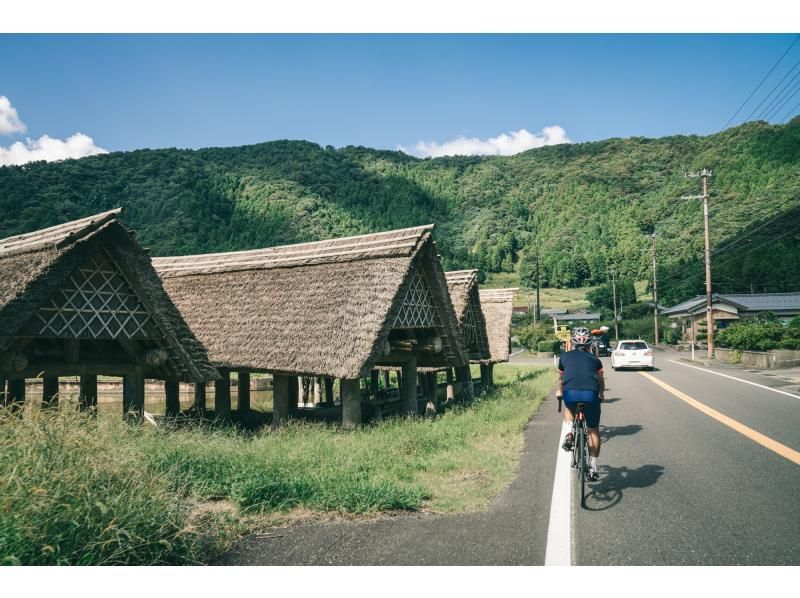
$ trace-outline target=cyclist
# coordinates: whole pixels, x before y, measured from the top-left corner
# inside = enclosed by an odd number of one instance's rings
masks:
[[[599,424],[601,411],[600,404],[604,399],[604,388],[603,367],[601,361],[591,353],[590,347],[592,340],[589,330],[585,328],[574,328],[571,333],[571,350],[561,355],[558,363],[559,379],[559,388],[556,396],[563,397],[566,408],[564,412],[564,427],[567,431],[561,448],[567,451],[572,450],[574,439],[571,429],[577,403],[585,403],[584,411],[589,437],[589,446],[590,464],[589,481],[598,480],[597,465],[600,449]]]

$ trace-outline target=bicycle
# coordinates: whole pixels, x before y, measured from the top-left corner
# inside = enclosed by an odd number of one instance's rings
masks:
[[[576,406],[572,426],[573,441],[571,467],[577,468],[579,480],[580,494],[581,498],[580,503],[582,507],[585,507],[585,485],[589,472],[588,432],[584,413],[585,403],[580,402]],[[561,412],[562,402],[563,398],[559,397],[558,406],[558,411]]]

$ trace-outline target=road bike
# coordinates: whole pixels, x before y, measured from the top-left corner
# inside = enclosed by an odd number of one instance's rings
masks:
[[[580,493],[580,505],[585,508],[585,484],[589,474],[589,464],[588,433],[584,411],[585,403],[580,402],[576,406],[571,430],[573,437],[571,467],[576,468],[578,473]],[[560,413],[562,406],[562,398],[559,396],[558,405],[558,410]]]

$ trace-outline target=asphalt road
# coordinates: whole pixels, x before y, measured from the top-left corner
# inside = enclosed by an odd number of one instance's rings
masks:
[[[606,357],[608,387],[601,425],[600,481],[590,485],[585,508],[579,508],[574,472],[570,471],[573,498],[570,534],[572,565],[800,565],[800,521],[796,495],[800,487],[800,467],[677,397],[637,371],[613,372]],[[553,398],[546,400],[524,434],[526,443],[519,476],[486,512],[459,516],[415,515],[386,518],[371,522],[335,522],[300,525],[245,539],[218,564],[342,565],[542,565],[545,561],[560,421]],[[800,450],[800,400],[710,373],[704,368],[687,367],[675,353],[658,352],[652,377],[737,422],[796,451]],[[713,370],[800,395],[796,388],[779,377],[730,368]]]
[[[575,561],[582,565],[800,565],[800,516],[796,507],[796,494],[800,487],[800,467],[686,403],[636,371],[614,372],[607,368],[608,400],[603,409],[600,481],[593,484],[584,509],[576,509],[574,521]],[[800,400],[710,373],[706,368],[689,367],[673,353],[658,352],[652,376],[726,416],[797,451],[800,447]],[[710,369],[778,388],[786,388],[775,380],[745,371]]]

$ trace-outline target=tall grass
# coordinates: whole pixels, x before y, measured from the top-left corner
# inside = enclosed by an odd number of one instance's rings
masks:
[[[205,561],[248,521],[290,513],[295,509],[356,514],[425,508],[451,512],[481,508],[512,478],[521,443],[521,430],[555,380],[551,371],[509,367],[496,368],[497,388],[468,406],[453,409],[433,420],[395,418],[348,433],[333,425],[294,422],[279,430],[250,435],[204,427],[173,430],[129,426],[115,420],[94,420],[79,413],[29,413],[24,417],[0,412],[0,560],[5,563],[52,564],[188,563]],[[238,514],[197,507],[233,503]]]

